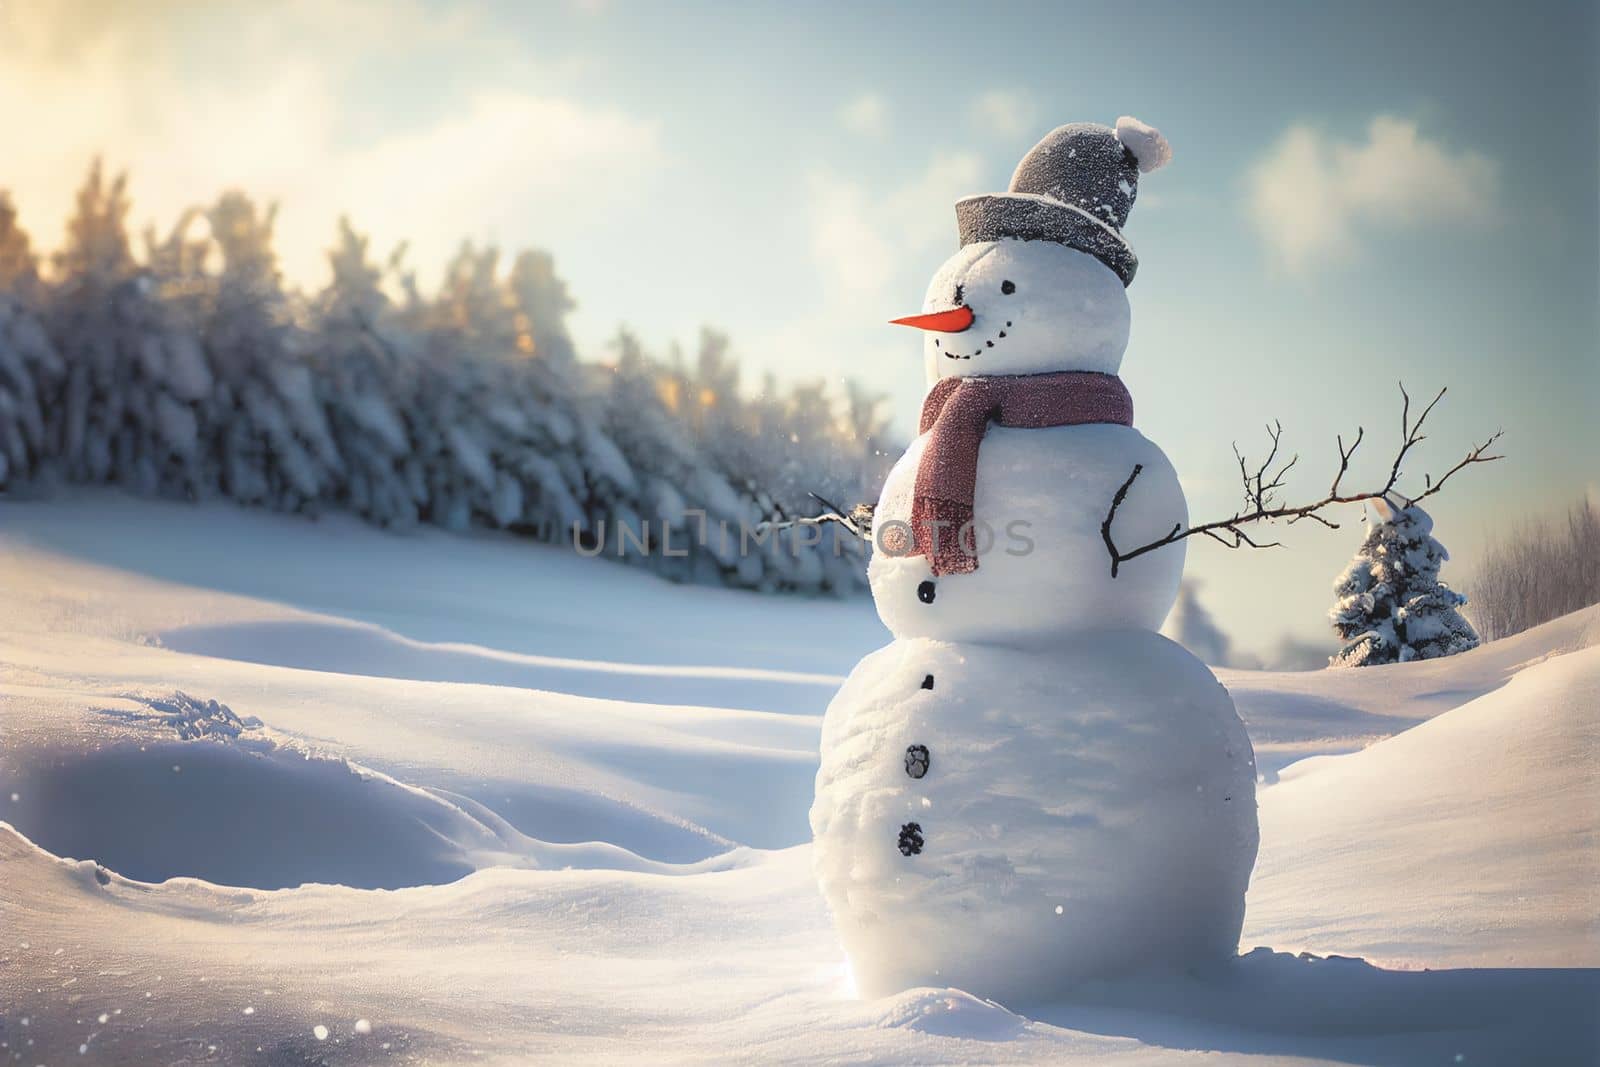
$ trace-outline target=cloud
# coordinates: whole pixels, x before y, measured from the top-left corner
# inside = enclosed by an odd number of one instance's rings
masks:
[[[977,130],[1004,139],[1013,139],[1034,133],[1038,108],[1032,96],[1019,90],[989,90],[978,96],[970,106],[969,117]]]
[[[919,303],[921,293],[893,295],[891,289],[908,262],[952,239],[954,227],[953,203],[962,196],[978,190],[983,167],[979,157],[970,153],[938,153],[918,175],[900,185],[874,191],[857,180],[828,171],[816,171],[809,178],[808,206],[812,224],[812,256],[830,304],[844,312]]]
[[[865,136],[880,136],[888,131],[889,106],[885,97],[875,93],[865,93],[846,103],[839,111],[839,120],[848,131]]]
[[[1348,257],[1358,251],[1363,238],[1382,232],[1452,224],[1480,224],[1492,218],[1500,178],[1497,162],[1471,150],[1455,151],[1421,134],[1415,121],[1380,115],[1370,122],[1364,142],[1340,141],[1306,125],[1293,125],[1249,174],[1247,210],[1272,255],[1289,269],[1302,270],[1322,261]]]
[[[982,158],[972,153],[936,153],[923,167],[896,183],[865,182],[854,172],[818,167],[807,176],[804,206],[810,240],[810,286],[798,314],[775,318],[744,337],[745,350],[762,352],[767,362],[838,381],[848,377],[898,396],[905,411],[920,393],[920,341],[907,331],[885,325],[889,319],[919,309],[931,269],[956,249],[954,201],[984,188]]]
[[[272,65],[284,58],[280,53],[262,54],[263,45],[293,43],[298,56],[316,54],[327,60],[359,53],[363,42],[381,43],[384,49],[437,48],[443,44],[459,45],[474,37],[484,44],[499,43],[483,27],[475,5],[463,4],[442,13],[413,0],[280,0],[267,11],[251,0],[146,0],[134,5],[121,0],[55,0],[45,4],[0,4],[0,50],[10,61],[39,66],[90,66],[107,58],[107,45],[127,63],[143,55],[151,65],[171,60],[184,37],[199,30],[205,44],[216,50],[224,46],[210,31],[224,27],[231,74],[246,74],[253,65]]]
[[[501,90],[478,92],[460,112],[414,130],[389,136],[357,150],[330,153],[329,173],[318,177],[322,189],[303,188],[285,200],[285,210],[310,202],[303,221],[311,228],[297,246],[328,237],[320,216],[330,220],[341,210],[350,212],[362,227],[409,243],[416,264],[440,265],[464,234],[505,232],[526,215],[530,202],[558,204],[562,212],[599,214],[631,194],[639,173],[648,173],[662,165],[661,135],[657,125],[619,112],[587,108],[570,100]]]
[[[627,194],[638,173],[661,165],[663,141],[657,124],[617,111],[513,87],[502,45],[463,14],[441,20],[418,4],[344,0],[274,6],[269,16],[240,7],[228,21],[240,61],[211,78],[181,73],[175,22],[161,38],[141,20],[98,19],[99,2],[36,5],[0,39],[0,125],[27,130],[28,151],[8,155],[0,185],[11,190],[38,244],[57,245],[79,180],[95,155],[130,175],[134,225],[168,226],[189,206],[208,203],[230,186],[281,204],[275,241],[286,275],[312,287],[325,281],[325,256],[339,215],[347,214],[384,249],[406,240],[426,282],[464,235],[492,238],[518,228],[533,201],[560,205],[564,213],[602,212]],[[462,54],[481,57],[481,77],[444,99],[363,130],[343,103],[347,83],[365,62],[404,64],[447,40]],[[76,37],[70,31],[77,18],[94,24],[92,36]],[[44,8],[60,14],[56,23],[36,13]]]

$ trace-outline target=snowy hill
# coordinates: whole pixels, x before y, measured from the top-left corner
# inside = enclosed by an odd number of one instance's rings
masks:
[[[1355,755],[1310,758],[1289,768],[1261,806],[1264,845],[1257,868],[1246,939],[1283,948],[1342,952],[1406,966],[1591,966],[1600,936],[1600,841],[1595,837],[1600,788],[1600,647],[1594,644],[1526,666],[1500,688]],[[1530,649],[1574,628],[1583,617],[1571,617],[1504,643]],[[1586,630],[1593,642],[1595,611],[1590,608]],[[1312,900],[1302,891],[1315,884]]]
[[[1222,670],[1215,672],[1232,693],[1239,711],[1250,727],[1260,769],[1269,782],[1280,768],[1309,756],[1355,751],[1498,689],[1520,671],[1552,657],[1600,644],[1600,611],[1590,608],[1437,664],[1388,665],[1346,670],[1283,673]]]
[[[1600,992],[1596,827],[1600,822],[1600,607],[1448,660],[1304,675],[1223,671],[1260,753],[1262,847],[1247,914],[1243,956],[1228,972],[1087,989],[1071,1003],[993,1005],[952,990],[915,990],[881,1001],[857,1002],[811,875],[807,822],[822,706],[852,662],[887,639],[866,601],[817,601],[672,586],[641,572],[492,536],[387,535],[344,519],[311,523],[221,508],[182,508],[93,493],[44,504],[0,505],[0,1041],[30,1062],[556,1062],[785,1061],[1147,1063],[1214,1055],[1282,1062],[1592,1062],[1600,1049],[1591,1010]]]

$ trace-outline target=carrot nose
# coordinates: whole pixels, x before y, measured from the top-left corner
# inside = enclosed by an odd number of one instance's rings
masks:
[[[963,305],[948,310],[904,317],[891,320],[891,324],[904,325],[935,332],[962,332],[969,328],[974,320],[974,315],[970,308]]]

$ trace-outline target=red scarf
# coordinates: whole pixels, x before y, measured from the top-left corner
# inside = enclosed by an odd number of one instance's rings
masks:
[[[914,544],[908,555],[926,555],[934,574],[971,573],[978,568],[976,531],[964,530],[973,519],[979,446],[990,423],[1017,428],[1039,428],[1096,423],[1132,424],[1132,399],[1118,376],[1091,372],[1063,372],[1028,375],[943,378],[928,392],[922,408],[919,433],[928,435],[917,471],[910,522]]]

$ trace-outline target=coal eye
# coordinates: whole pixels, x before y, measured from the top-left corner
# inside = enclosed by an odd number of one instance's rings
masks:
[[[1014,293],[1016,289],[1015,284],[1009,280],[1003,280],[1001,287],[1002,294],[1009,295]]]
[[[958,284],[955,289],[954,298],[954,304],[958,306],[963,305],[964,295],[964,285]]]

